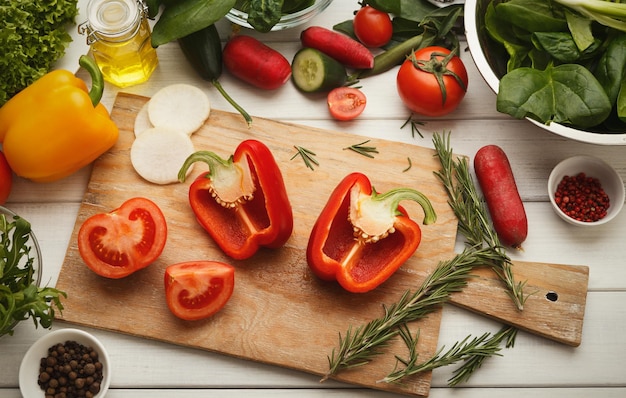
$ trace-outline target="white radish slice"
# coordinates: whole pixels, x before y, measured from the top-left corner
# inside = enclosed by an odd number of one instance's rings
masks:
[[[135,138],[130,150],[130,157],[131,163],[135,170],[141,177],[150,182],[163,185],[173,183],[178,181],[178,173],[188,156],[194,152],[194,146],[189,135],[181,133],[175,130],[162,127],[153,127],[145,131]],[[192,166],[189,170],[191,173]]]
[[[154,94],[148,103],[148,113],[149,119],[153,126],[170,128],[190,135],[200,128],[205,121],[209,116],[211,108],[209,99],[205,93],[197,87],[187,84],[173,84],[162,88]]]
[[[146,130],[150,128],[154,127],[149,118],[148,111],[148,102],[146,102],[139,111],[136,116],[134,127],[134,132],[135,136],[137,136]]]

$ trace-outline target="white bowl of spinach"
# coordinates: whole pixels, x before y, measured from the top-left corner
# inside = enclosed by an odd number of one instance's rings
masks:
[[[63,310],[60,296],[66,294],[51,287],[41,286],[42,270],[42,257],[39,245],[28,221],[5,207],[0,206],[0,337],[13,334],[18,323],[24,320],[31,319],[37,327],[50,328],[55,315],[55,309]]]
[[[480,73],[497,96],[496,106],[498,111],[520,119],[524,118],[553,133],[582,142],[605,145],[626,145],[626,44],[626,21],[615,19],[617,5],[626,16],[626,4],[614,3],[600,0],[465,0],[465,29],[469,49]],[[598,11],[590,12],[584,7],[599,5]],[[600,19],[614,23],[614,27],[599,23]]]

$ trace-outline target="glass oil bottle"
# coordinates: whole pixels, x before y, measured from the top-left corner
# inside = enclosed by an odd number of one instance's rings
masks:
[[[119,87],[125,87],[142,83],[148,80],[158,64],[157,51],[151,46],[151,33],[147,18],[147,8],[142,0],[90,0],[87,7],[88,20],[79,25],[79,31],[83,34],[87,34],[87,42],[105,80]]]

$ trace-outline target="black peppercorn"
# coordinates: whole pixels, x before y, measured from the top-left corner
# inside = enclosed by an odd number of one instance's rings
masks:
[[[85,346],[75,341],[68,341],[64,343],[55,345],[49,348],[47,357],[41,359],[39,372],[38,383],[46,397],[59,398],[93,397],[100,391],[103,375],[102,364],[99,360],[98,353],[91,347]]]

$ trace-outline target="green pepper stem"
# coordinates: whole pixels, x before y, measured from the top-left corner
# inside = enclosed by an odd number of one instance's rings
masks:
[[[91,100],[94,107],[99,104],[103,94],[104,88],[104,81],[102,73],[99,68],[95,60],[87,55],[82,55],[79,59],[79,65],[88,71],[90,75],[92,80],[91,89],[89,92],[89,96]]]
[[[374,188],[371,195],[372,200],[381,201],[388,201],[390,204],[392,209],[397,209],[401,201],[406,200],[411,200],[416,202],[424,209],[424,217],[423,224],[426,225],[436,222],[437,218],[435,211],[429,199],[422,193],[416,190],[409,188],[396,188],[382,194],[378,194]]]
[[[223,159],[218,155],[213,152],[209,151],[197,151],[188,156],[178,173],[178,179],[181,183],[185,181],[187,172],[190,166],[194,163],[198,161],[202,161],[209,165],[209,169],[211,174],[215,174],[220,167],[225,168],[230,167],[233,163],[233,156],[230,156],[229,159]]]
[[[250,115],[237,103],[230,96],[224,89],[221,84],[217,79],[213,79],[211,82],[214,86],[229,103],[243,116],[246,121],[249,128],[252,123],[252,119]]]

